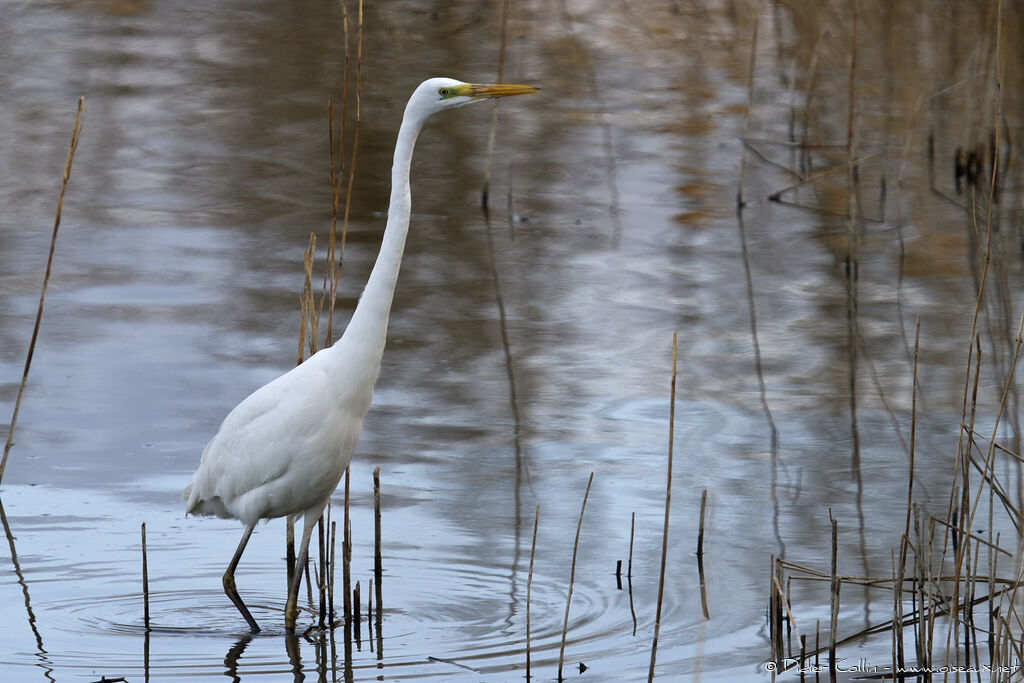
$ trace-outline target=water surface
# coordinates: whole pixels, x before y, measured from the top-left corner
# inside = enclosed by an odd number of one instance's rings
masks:
[[[921,1],[890,11],[861,2],[856,80],[857,220],[847,222],[847,101],[852,17],[816,3],[512,3],[504,79],[542,85],[542,94],[501,103],[491,175],[489,219],[479,209],[493,105],[458,110],[429,123],[420,138],[413,169],[413,220],[375,400],[352,468],[353,578],[366,587],[373,569],[372,469],[382,468],[385,584],[381,641],[362,638],[351,659],[355,680],[520,680],[525,673],[527,580],[535,509],[540,508],[530,608],[533,674],[554,679],[577,520],[588,475],[595,473],[580,538],[565,664],[573,679],[645,680],[654,628],[665,490],[672,333],[679,331],[672,512],[657,672],[662,680],[729,681],[759,677],[770,654],[764,617],[771,555],[828,569],[829,509],[840,522],[840,564],[851,574],[890,575],[890,551],[904,527],[914,321],[921,315],[916,491],[925,506],[947,505],[983,247],[952,175],[956,151],[986,144],[993,122],[992,21]],[[317,677],[318,644],[284,637],[283,522],[258,528],[238,571],[238,587],[266,631],[253,639],[220,589],[220,577],[241,531],[236,523],[184,517],[179,495],[221,419],[239,399],[295,364],[304,251],[313,230],[324,245],[330,217],[327,98],[334,95],[339,125],[346,56],[338,4],[224,3],[215,6],[102,0],[0,4],[0,382],[1,414],[10,414],[31,329],[76,98],[86,96],[86,123],[74,165],[44,318],[1,496],[12,539],[0,583],[4,679],[60,681]],[[335,328],[341,332],[376,254],[387,208],[390,155],[404,100],[420,80],[436,74],[492,82],[498,63],[501,12],[497,4],[391,2],[365,7],[358,158]],[[990,432],[1021,307],[1019,174],[1011,164],[997,209],[999,228],[979,326],[985,349],[978,420]],[[1003,79],[1011,83],[1021,62],[1018,9],[1006,8]],[[704,561],[709,619],[702,612],[695,551],[701,491],[709,493]],[[142,621],[140,523],[147,523],[152,631]],[[1020,140],[1019,93],[1003,92],[1004,139]],[[828,617],[828,593],[797,585],[804,614]],[[885,619],[887,606],[844,613],[844,634]],[[354,120],[355,6],[349,6],[348,124]],[[618,588],[615,563],[627,560],[634,512],[633,581]],[[1019,404],[1013,393],[1003,435],[1018,445]],[[747,121],[748,58],[758,24],[752,107]],[[840,171],[767,200],[811,173]],[[885,637],[860,647],[871,656],[889,656]],[[846,262],[851,253],[858,273],[852,297]],[[744,155],[742,220],[735,199]]]

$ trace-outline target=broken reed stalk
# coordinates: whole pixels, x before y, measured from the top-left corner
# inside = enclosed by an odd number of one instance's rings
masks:
[[[343,598],[344,619],[347,626],[350,622],[353,607],[351,603],[351,571],[350,567],[352,538],[351,537],[350,510],[350,467],[346,467],[345,476],[343,522],[342,564]]]
[[[345,168],[345,131],[347,127],[349,70],[350,66],[350,48],[347,0],[341,0],[344,53],[344,61],[342,91],[342,113],[341,134],[338,146],[338,156],[340,167],[335,160],[334,130],[333,117],[333,97],[328,98],[328,133],[331,200],[331,221],[328,239],[328,244],[319,312],[323,307],[325,297],[327,300],[328,317],[325,334],[325,346],[330,346],[333,342],[333,312],[336,300],[344,248],[344,242],[339,254],[338,249],[337,228],[342,179]],[[350,201],[346,196],[346,208]]]
[[[144,623],[147,633],[150,629],[150,608],[148,578],[148,566],[146,536],[146,525],[144,521],[141,525],[142,570],[142,578],[144,602]]]
[[[1015,369],[1021,353],[1024,333],[1024,313],[1022,313],[1015,342],[1014,350],[1001,395],[999,406],[996,413],[993,428],[982,471],[982,478],[964,528],[969,529],[973,527],[973,522],[981,496],[990,472],[994,478],[994,464],[998,432],[1004,413],[1008,396],[1014,382]],[[967,546],[962,544],[961,549]]]
[[[538,504],[535,509],[535,517],[527,582],[526,597],[526,679],[529,680],[531,676],[531,595],[533,574],[536,546],[540,505]]]
[[[330,524],[330,571],[328,579],[328,607],[329,611],[331,628],[334,628],[335,615],[334,590],[335,586],[336,554],[336,521],[332,520]]]
[[[648,674],[648,682],[653,681],[661,620],[667,557],[667,550],[671,501],[673,454],[677,372],[677,339],[678,333],[674,331],[672,343],[672,364],[670,388],[670,410],[665,507],[658,595],[650,662]]]
[[[773,587],[777,594],[779,603],[784,610],[787,622],[790,628],[797,633],[798,640],[802,641],[803,637],[800,633],[790,606],[789,599],[782,587],[778,579],[778,574],[772,577]]]
[[[2,481],[10,451],[14,444],[13,437],[40,327],[49,280],[51,275],[57,237],[61,221],[64,200],[70,176],[74,155],[78,145],[84,113],[84,97],[80,97],[64,167],[55,218],[38,306],[21,379],[15,402],[2,457],[0,457],[0,483]]]
[[[757,11],[753,12],[754,22],[751,39],[751,46],[748,67],[747,98],[747,104],[744,119],[743,139],[744,143],[741,153],[740,167],[736,198],[737,209],[741,210],[745,204],[742,195],[746,164],[746,142],[749,131],[750,115],[753,103],[754,77],[758,37],[759,17]]]
[[[356,581],[355,585],[352,590],[352,604],[353,608],[352,621],[358,639],[358,632],[360,627],[361,613],[360,615],[361,603],[360,582]]]
[[[333,312],[340,269],[336,260],[338,209],[340,201],[340,185],[339,176],[344,169],[336,169],[334,134],[334,96],[328,96],[328,128],[329,172],[331,211],[331,219],[328,234],[328,244],[325,257],[324,277],[321,289],[321,307],[323,304],[325,296],[329,295],[327,329],[325,333],[325,346],[331,344],[333,332]],[[346,60],[343,78],[343,110],[348,108],[345,94],[347,90],[348,65]],[[339,156],[344,167],[344,124],[342,130]],[[344,17],[343,24],[347,50],[347,17]],[[342,0],[341,5],[344,11],[345,4]]]
[[[901,546],[900,565],[900,574],[905,573],[906,548],[909,541],[913,496],[916,423],[919,347],[921,319],[919,314],[916,319],[915,337],[913,357],[912,384],[912,404],[909,449],[907,504],[904,534],[904,541]]]
[[[585,509],[594,475],[591,471],[588,481],[582,503],[580,515],[578,521],[573,550],[568,591],[562,631],[561,641],[558,664],[558,672],[557,679],[560,683],[563,679],[562,675],[570,609],[574,583],[576,562],[580,536]]]
[[[632,587],[632,568],[633,552],[635,533],[635,511],[631,515],[630,541],[629,546],[629,554],[627,568],[627,583],[629,598],[630,610],[633,626],[632,634],[635,638],[638,622],[634,602]]]
[[[838,523],[832,516],[831,507],[828,512],[831,526],[831,564],[830,587],[830,623],[829,646],[829,662],[830,680],[835,681],[837,666],[836,652],[839,608],[840,582],[837,570],[838,548]]]
[[[312,287],[312,274],[316,243],[316,234],[311,231],[307,248],[304,252],[304,280],[303,289],[300,301],[300,328],[298,350],[296,365],[301,364],[306,356],[306,345],[310,356],[316,352],[319,321],[319,312],[316,308]]]
[[[304,253],[304,281],[303,288],[300,298],[300,326],[297,351],[296,366],[300,365],[305,360],[307,344],[310,356],[316,352],[319,320],[319,312],[316,308],[312,288],[312,273],[316,241],[316,233],[310,232],[308,245]],[[286,546],[287,586],[291,586],[296,560],[294,545],[294,520],[291,516],[286,521]]]
[[[367,598],[367,617],[368,639],[370,650],[373,651],[373,641],[372,637],[373,633],[373,629],[372,616],[374,612],[373,597],[374,590],[373,581],[371,577],[368,581]]]
[[[304,566],[300,568],[304,575],[306,584],[307,596],[307,603],[312,611],[313,599],[313,590],[312,586],[313,580],[312,573],[310,569],[311,565],[314,573],[316,570],[316,566],[311,557],[307,555],[306,562]]]
[[[894,579],[893,592],[893,619],[892,640],[892,663],[893,671],[902,671],[905,665],[903,630],[901,626],[903,621],[902,586],[905,574],[904,561],[897,565],[895,559],[895,552],[891,551],[891,560]],[[905,557],[906,547],[909,541],[906,533],[901,540],[901,557]]]
[[[341,264],[343,259],[348,230],[357,155],[359,146],[359,133],[361,125],[361,99],[362,79],[361,75],[362,61],[363,27],[363,0],[359,0],[358,7],[357,41],[356,60],[356,117],[355,130],[353,136],[352,150],[347,185],[340,243],[338,247],[338,268],[340,272]],[[336,291],[331,293],[332,310]],[[345,10],[346,18],[345,23],[347,36],[347,10]],[[346,53],[346,62],[348,57]]]
[[[382,620],[382,549],[381,516],[380,473],[380,466],[374,468],[373,477],[374,486],[375,536],[374,569],[377,614],[376,619],[379,638],[379,631]]]
[[[786,658],[783,646],[782,631],[782,610],[779,599],[779,595],[774,588],[776,577],[782,570],[782,562],[772,553],[770,559],[769,594],[769,623],[771,654],[771,660],[777,663],[777,668],[783,665]]]

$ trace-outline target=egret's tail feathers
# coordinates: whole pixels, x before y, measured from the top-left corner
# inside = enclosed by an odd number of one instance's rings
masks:
[[[186,501],[186,515],[193,514],[204,516],[215,516],[223,518],[229,518],[233,517],[223,504],[223,502],[219,496],[214,496],[208,499],[202,499],[200,493],[195,486],[194,478],[185,488],[182,495],[183,500]]]

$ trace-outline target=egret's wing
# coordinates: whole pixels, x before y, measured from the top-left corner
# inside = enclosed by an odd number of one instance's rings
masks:
[[[305,468],[305,464],[319,445],[326,442],[324,433],[336,419],[337,405],[331,394],[327,376],[319,365],[308,361],[254,392],[231,411],[222,423],[218,432],[205,448],[200,466],[186,492],[189,511],[235,517],[238,513],[230,509],[236,499],[292,472],[297,478]],[[230,514],[222,515],[215,500]]]

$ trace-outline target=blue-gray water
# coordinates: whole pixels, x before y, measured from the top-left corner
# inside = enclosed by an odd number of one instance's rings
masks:
[[[672,511],[657,672],[661,680],[727,681],[757,677],[770,654],[764,617],[771,554],[828,570],[829,510],[840,521],[840,564],[847,574],[891,576],[890,551],[904,529],[914,318],[921,315],[916,496],[943,509],[952,475],[980,259],[952,172],[955,149],[988,139],[985,79],[966,82],[986,55],[983,26],[950,33],[948,8],[889,18],[919,51],[901,53],[866,8],[861,18],[857,117],[860,185],[853,361],[848,320],[846,190],[844,170],[783,195],[797,207],[765,199],[795,181],[800,155],[786,143],[806,118],[814,172],[845,164],[849,16],[813,15],[814,3],[567,2],[511,6],[504,80],[542,85],[542,94],[502,102],[491,172],[489,224],[480,209],[492,104],[438,116],[421,134],[413,170],[413,220],[376,396],[352,467],[353,577],[366,589],[373,567],[372,469],[382,468],[384,576],[383,651],[364,638],[353,654],[354,678],[514,681],[525,675],[527,581],[535,508],[541,506],[530,609],[533,675],[554,679],[575,530],[587,477],[595,473],[580,539],[566,656],[569,677],[593,681],[646,680],[654,627],[665,491],[672,333],[679,332]],[[11,414],[31,329],[77,96],[86,96],[85,124],[70,181],[42,328],[0,497],[13,538],[0,570],[0,676],[6,680],[193,679],[286,680],[317,676],[315,646],[301,639],[297,654],[283,634],[283,521],[258,528],[237,573],[239,590],[266,631],[250,641],[219,580],[241,531],[236,523],[184,517],[180,493],[222,417],[245,395],[295,364],[304,249],[313,230],[323,246],[329,221],[327,96],[340,100],[346,54],[338,3],[227,2],[213,6],[121,0],[72,3],[0,3],[0,420]],[[501,23],[500,4],[391,2],[365,7],[359,145],[336,327],[341,332],[376,254],[387,206],[390,154],[405,98],[425,76],[494,81]],[[980,326],[985,351],[978,421],[990,433],[1020,309],[1019,178],[1011,167]],[[736,216],[751,30],[760,21],[741,225]],[[709,619],[702,612],[695,552],[700,496],[709,491],[704,561]],[[153,631],[143,628],[139,525],[146,522]],[[804,614],[828,620],[828,593],[800,584],[793,589]],[[839,628],[848,634],[889,616],[884,604],[845,612]],[[632,589],[616,587],[615,562],[628,560],[631,514],[636,513]],[[780,438],[774,450],[754,362],[753,306],[768,406]],[[350,4],[349,125],[354,121],[356,9]],[[1019,94],[1009,91],[1002,107],[1013,140],[1020,140]],[[930,191],[926,140],[934,132],[937,191]],[[849,653],[888,657],[886,636]],[[1003,435],[1012,444],[1016,419],[1005,419]],[[857,423],[850,410],[852,365]]]

